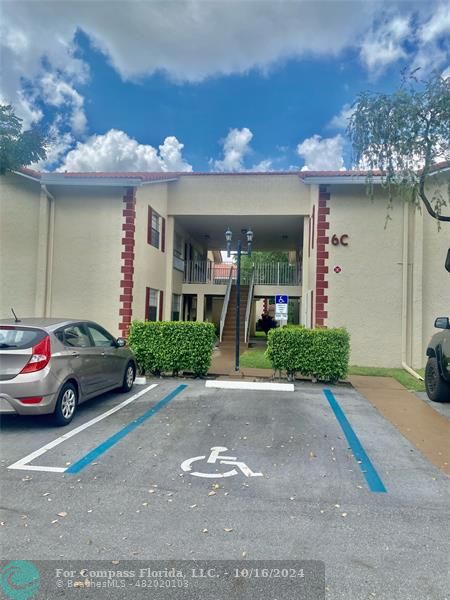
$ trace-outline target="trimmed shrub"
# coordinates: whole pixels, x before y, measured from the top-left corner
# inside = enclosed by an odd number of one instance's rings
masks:
[[[265,355],[271,362],[274,370],[286,370],[289,378],[294,378],[296,373],[308,377],[312,377],[322,381],[335,382],[347,376],[350,350],[349,335],[345,329],[309,329],[299,326],[286,326],[269,332],[267,349]]]
[[[187,371],[192,372],[197,376],[205,375],[210,367],[213,350],[216,338],[214,324],[208,323],[175,321],[171,322],[148,322],[134,321],[130,327],[128,341],[129,346],[134,353],[141,373],[150,372],[157,375],[166,372],[177,374],[181,371]]]

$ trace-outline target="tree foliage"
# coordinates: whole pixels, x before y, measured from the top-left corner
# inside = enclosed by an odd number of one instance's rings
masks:
[[[41,132],[36,127],[22,132],[22,119],[16,116],[11,105],[0,105],[0,175],[4,175],[6,172],[16,170],[23,166],[46,158],[45,139]]]
[[[353,106],[354,111],[350,119],[347,131],[351,140],[357,166],[371,171],[379,170],[388,192],[390,205],[395,197],[401,197],[410,201],[419,206],[421,200],[430,215],[440,221],[450,221],[450,217],[442,214],[443,207],[448,206],[449,188],[446,194],[439,191],[430,194],[426,187],[427,180],[436,163],[450,159],[450,78],[445,79],[435,73],[425,81],[418,80],[417,71],[403,77],[401,87],[394,94],[384,94],[365,91],[359,94]],[[372,180],[373,172],[368,177],[369,188],[373,194]]]
[[[248,280],[252,271],[254,264],[289,263],[289,253],[285,251],[258,251],[252,252],[251,256],[244,254],[241,255],[241,276],[245,282]],[[237,254],[232,257],[236,264],[237,258]]]

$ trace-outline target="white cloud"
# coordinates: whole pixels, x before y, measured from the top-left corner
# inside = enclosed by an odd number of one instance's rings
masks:
[[[71,133],[67,131],[63,133],[59,130],[61,120],[57,117],[54,122],[50,127],[48,133],[46,151],[46,159],[30,166],[33,168],[43,171],[47,171],[51,169],[62,160],[64,156],[73,145],[74,143],[74,139]]]
[[[347,127],[350,119],[355,109],[349,104],[344,104],[339,114],[335,115],[331,120],[329,124],[329,127],[337,129],[341,129],[345,130]]]
[[[65,106],[69,107],[70,113],[69,122],[73,131],[79,134],[84,132],[87,124],[86,117],[84,111],[84,99],[75,89],[70,83],[57,74],[48,72],[43,75],[39,82],[39,86],[43,99],[48,105],[60,108]]]
[[[336,56],[345,49],[353,48],[360,51],[362,60],[368,70],[376,73],[415,49],[406,49],[406,40],[416,40],[419,47],[416,61],[425,67],[426,49],[433,49],[434,68],[441,65],[445,51],[445,36],[448,31],[448,6],[443,2],[406,3],[398,0],[366,0],[349,5],[347,0],[271,0],[258,0],[234,2],[227,0],[165,0],[110,2],[68,0],[57,2],[50,0],[21,1],[2,0],[2,18],[0,24],[0,53],[2,58],[1,99],[14,104],[27,125],[41,120],[46,107],[54,108],[66,118],[60,125],[63,134],[67,130],[78,135],[85,129],[86,121],[81,85],[87,81],[89,70],[74,42],[76,32],[82,31],[123,79],[138,79],[156,73],[163,73],[177,81],[199,82],[208,77],[236,73],[244,74],[253,68],[265,72],[283,61],[308,56]]]
[[[427,44],[436,40],[446,35],[450,34],[450,5],[447,3],[442,3],[434,10],[432,15],[429,20],[424,23],[418,30],[418,39],[423,43]]]
[[[250,143],[253,137],[253,133],[247,128],[245,127],[241,129],[231,129],[223,142],[224,159],[213,161],[214,170],[218,171],[227,172],[240,171],[244,170],[244,158],[250,151]]]
[[[83,99],[74,87],[87,80],[88,68],[83,61],[75,56],[76,48],[72,45],[76,26],[67,24],[59,6],[51,2],[2,2],[2,18],[0,24],[0,53],[2,57],[2,74],[0,94],[3,102],[11,103],[15,106],[17,114],[23,119],[25,128],[40,121],[43,116],[42,110],[36,107],[36,101],[41,100],[44,104],[66,109],[67,113],[68,125],[78,132],[85,128],[85,118],[83,108]]]
[[[361,48],[360,57],[370,72],[381,72],[388,65],[406,56],[404,44],[411,34],[409,17],[402,17],[398,16],[394,18],[387,16],[385,20],[378,24],[364,39]]]
[[[0,51],[2,58],[1,94],[11,103],[18,105],[24,77],[33,90],[32,96],[49,98],[41,88],[42,80],[49,72],[75,91],[66,90],[63,97],[73,112],[72,126],[81,130],[84,123],[77,84],[87,80],[88,66],[77,53],[74,40],[77,31],[82,31],[124,79],[136,79],[158,72],[166,73],[175,80],[197,82],[210,76],[243,73],[255,68],[264,71],[282,61],[307,55],[336,55],[344,49],[358,44],[358,39],[378,13],[382,14],[385,3],[374,0],[362,1],[349,18],[346,0],[318,1],[295,0],[287,2],[260,0],[238,2],[193,0],[166,0],[111,2],[65,0],[61,2],[46,0],[19,2],[3,0],[0,28]],[[36,112],[31,118],[39,121],[40,115]],[[21,117],[27,112],[19,106]]]
[[[272,159],[263,159],[258,163],[254,165],[251,169],[251,171],[256,172],[268,172],[272,170],[273,170],[273,163]]]
[[[305,164],[302,170],[345,170],[343,155],[344,145],[344,138],[339,134],[330,138],[322,138],[318,134],[306,139],[297,146],[297,152],[300,157],[304,159]]]
[[[79,171],[83,172],[102,171],[152,171],[156,172],[181,171],[192,171],[192,167],[182,156],[183,145],[174,137],[167,137],[159,147],[159,151],[150,145],[140,144],[122,131],[112,129],[103,135],[93,135],[84,142],[78,142],[75,148],[68,153],[58,171]]]
[[[437,69],[448,61],[449,51],[450,29],[450,5],[446,4],[441,4],[435,10],[428,21],[427,21],[417,30],[418,49],[413,64],[413,68],[419,67],[422,72],[428,72],[434,69]]]
[[[222,160],[216,160],[210,159],[210,164],[215,171],[224,172],[263,172],[272,170],[273,163],[272,159],[262,159],[259,163],[249,166],[245,166],[245,159],[253,153],[250,144],[253,138],[253,133],[249,128],[245,127],[241,129],[234,128],[230,130],[227,136],[222,142],[224,155]]]

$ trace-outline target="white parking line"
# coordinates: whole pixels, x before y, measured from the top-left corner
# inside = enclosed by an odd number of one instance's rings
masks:
[[[149,391],[155,388],[159,384],[152,384],[136,394],[121,403],[115,407],[101,414],[87,422],[66,433],[7,467],[9,469],[55,472],[65,472],[68,467],[53,467],[30,465],[28,464],[38,457],[93,425],[113,414],[137,399]]]
[[[290,383],[257,382],[241,381],[216,380],[218,381],[209,380],[205,382],[205,387],[210,388],[230,389],[245,390],[255,390],[262,391],[260,390],[273,391],[285,391],[294,392],[294,384]]]

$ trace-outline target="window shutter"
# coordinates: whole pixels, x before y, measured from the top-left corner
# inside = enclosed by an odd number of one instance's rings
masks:
[[[162,290],[160,291],[159,304],[159,321],[162,321],[163,319],[163,306],[164,294]]]
[[[151,246],[152,240],[152,209],[149,205],[148,208],[148,215],[147,234],[147,241]]]
[[[161,217],[161,251],[164,252],[165,252],[165,218]]]

